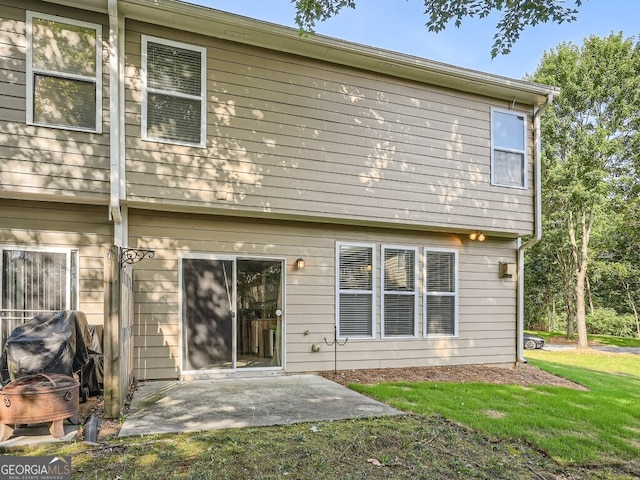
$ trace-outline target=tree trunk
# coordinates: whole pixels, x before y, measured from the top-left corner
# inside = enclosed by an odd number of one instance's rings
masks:
[[[590,283],[589,276],[587,273],[586,278],[586,287],[589,305],[589,314],[593,314],[595,310],[594,307],[591,288]]]
[[[576,314],[575,313],[574,304],[567,304],[567,339],[572,339],[575,333],[574,327]],[[571,300],[573,303],[573,298]]]
[[[556,257],[561,273],[563,282],[562,295],[566,317],[566,334],[568,339],[572,338],[574,334],[575,308],[575,295],[574,280],[575,268],[574,268],[571,255],[566,255],[561,252],[556,253]]]
[[[635,302],[632,297],[631,294],[629,286],[630,285],[625,282],[624,284],[628,300],[633,311],[634,316],[636,324],[637,332],[637,338],[640,339],[640,320],[638,312],[636,306]]]
[[[590,235],[593,224],[594,216],[592,209],[587,220],[587,212],[583,211],[581,216],[582,238],[580,249],[578,246],[571,212],[569,212],[569,235],[571,242],[575,266],[575,276],[576,318],[578,338],[578,349],[589,349],[587,334],[586,321],[585,286],[588,263],[588,248]]]
[[[584,349],[589,348],[587,339],[585,293],[585,273],[583,269],[579,269],[576,273],[576,284],[575,288],[576,296],[576,317],[578,340],[578,349]]]

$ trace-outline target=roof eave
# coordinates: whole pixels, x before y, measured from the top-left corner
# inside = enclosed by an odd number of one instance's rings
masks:
[[[522,104],[537,105],[543,104],[549,95],[555,96],[560,93],[557,88],[490,74],[391,51],[315,34],[301,36],[296,29],[192,4],[176,0],[119,0],[120,11],[128,18],[268,49],[279,51],[416,81]],[[106,12],[107,0],[57,0],[55,3],[87,9]]]

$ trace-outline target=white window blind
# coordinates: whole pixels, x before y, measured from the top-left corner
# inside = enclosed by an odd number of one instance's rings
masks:
[[[206,135],[206,106],[205,49],[197,47],[159,39],[154,39],[144,36],[143,41],[143,138],[187,145],[204,146]]]
[[[350,337],[372,338],[375,334],[374,323],[374,298],[375,285],[373,273],[375,269],[374,258],[374,247],[370,245],[337,244],[337,318],[338,334],[339,338]]]
[[[526,188],[527,184],[526,134],[526,122],[524,114],[493,109],[491,118],[492,126],[492,184],[500,186]]]
[[[453,251],[443,251],[425,250],[426,265],[425,280],[425,335],[453,336],[457,334],[457,253]]]
[[[27,12],[27,36],[28,40],[27,61],[27,123],[101,133],[102,91],[101,85],[102,67],[102,41],[100,25],[31,12]]]
[[[382,323],[383,337],[401,337],[416,336],[416,303],[417,299],[416,290],[416,253],[415,249],[388,247],[382,246],[382,286]]]

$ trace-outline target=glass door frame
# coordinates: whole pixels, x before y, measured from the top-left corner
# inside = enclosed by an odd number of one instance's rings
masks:
[[[179,337],[178,342],[179,356],[178,367],[180,376],[194,376],[221,373],[235,373],[245,371],[265,371],[284,370],[286,358],[285,340],[286,336],[286,259],[282,257],[251,255],[240,255],[197,253],[184,253],[179,255],[178,262],[178,284],[179,310],[178,319],[179,327],[178,331]],[[221,369],[186,369],[185,354],[185,337],[186,333],[184,305],[183,264],[184,259],[218,260],[223,261],[232,261],[233,281],[231,297],[232,305],[231,313],[232,321],[232,367]],[[281,284],[281,325],[280,342],[278,346],[280,350],[280,366],[242,367],[238,368],[238,344],[237,340],[238,324],[237,297],[238,283],[237,268],[238,260],[248,260],[280,262],[281,266],[280,280]]]

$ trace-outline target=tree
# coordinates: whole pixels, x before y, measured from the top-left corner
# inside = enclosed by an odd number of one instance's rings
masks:
[[[585,312],[585,291],[591,258],[590,253],[592,236],[596,228],[607,226],[609,212],[620,203],[620,195],[629,190],[629,178],[633,177],[633,168],[637,154],[630,146],[636,144],[638,135],[637,125],[640,112],[640,47],[630,39],[623,39],[622,33],[604,38],[590,36],[581,47],[568,43],[546,53],[531,80],[561,87],[561,94],[551,108],[544,114],[542,125],[545,142],[543,153],[543,203],[545,210],[545,224],[549,230],[544,234],[555,241],[554,249],[558,258],[564,258],[572,270],[569,280],[573,291],[579,348],[588,348]],[[570,303],[571,299],[566,293],[565,302]],[[565,258],[568,250],[571,259]]]
[[[437,33],[445,29],[451,20],[458,28],[466,17],[484,18],[495,12],[502,12],[503,14],[496,26],[496,32],[491,52],[492,59],[499,54],[508,54],[524,29],[528,26],[533,26],[551,21],[558,24],[574,21],[583,0],[573,0],[574,7],[566,7],[561,0],[531,0],[525,1],[503,0],[424,0],[425,14],[428,18],[426,26],[429,31]],[[337,15],[344,8],[356,8],[356,0],[292,0],[296,8],[295,22],[303,32],[313,32],[316,24]]]

